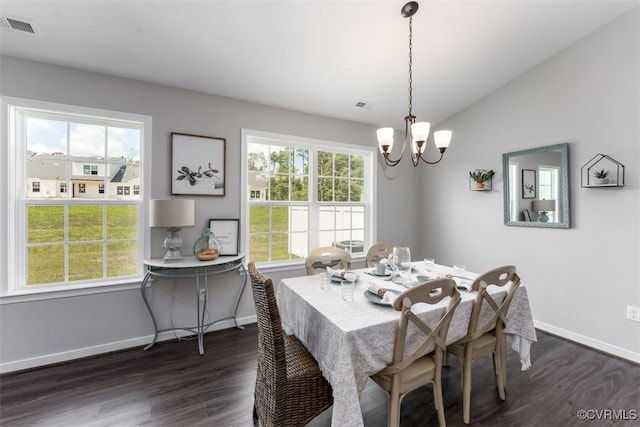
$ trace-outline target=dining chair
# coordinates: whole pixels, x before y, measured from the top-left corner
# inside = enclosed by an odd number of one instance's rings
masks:
[[[320,273],[320,270],[326,270],[326,267],[333,267],[347,270],[351,265],[351,257],[350,253],[343,249],[331,246],[323,246],[315,249],[310,252],[305,261],[305,264],[307,275],[314,275]]]
[[[495,379],[500,399],[505,401],[505,391],[507,375],[506,337],[504,333],[507,313],[516,290],[520,283],[520,279],[514,266],[508,265],[493,269],[481,275],[475,279],[471,286],[472,291],[477,292],[472,311],[466,336],[458,341],[448,346],[447,352],[456,356],[462,362],[463,419],[465,424],[470,423],[470,403],[472,379],[472,365],[474,361],[484,356],[492,354]],[[488,292],[486,288],[491,285],[502,287],[508,286],[501,302],[496,300]]]
[[[332,388],[322,374],[317,362],[302,343],[296,337],[283,333],[280,316],[271,279],[259,272],[254,263],[250,262],[248,266],[252,287],[257,319],[258,335],[257,375],[255,389],[255,400],[253,413],[254,421],[258,418],[262,427],[287,426],[304,426],[333,404]]]
[[[399,426],[401,402],[405,395],[429,383],[433,384],[434,405],[437,411],[440,427],[446,426],[442,391],[441,371],[446,347],[446,338],[452,316],[461,299],[460,293],[456,290],[455,280],[444,278],[423,283],[400,294],[393,302],[393,308],[401,313],[392,364],[370,377],[386,391],[389,397],[388,426]],[[416,315],[414,307],[418,303],[437,304],[446,297],[450,298],[447,307],[442,310],[433,327],[428,325]],[[409,354],[405,354],[405,345],[409,342],[419,346]],[[408,336],[408,331],[412,331],[412,335]]]
[[[367,253],[366,258],[366,263],[367,267],[374,267],[381,259],[388,258],[389,255],[393,253],[394,243],[386,242],[380,242],[371,246]]]

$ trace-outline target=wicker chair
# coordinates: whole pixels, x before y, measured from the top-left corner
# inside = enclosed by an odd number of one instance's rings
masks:
[[[299,340],[293,336],[283,334],[280,317],[274,293],[272,280],[258,271],[252,261],[248,266],[252,287],[258,324],[258,349],[257,374],[255,390],[254,421],[258,418],[262,427],[287,426],[303,426],[332,405],[333,401],[331,386],[323,376],[316,361]]]
[[[402,400],[406,394],[430,383],[433,384],[434,405],[437,411],[440,427],[446,427],[442,389],[441,370],[446,349],[446,339],[452,317],[461,300],[461,294],[457,291],[454,280],[445,278],[426,282],[405,291],[397,297],[393,304],[394,309],[402,312],[399,321],[399,326],[392,364],[370,377],[389,394],[388,427],[400,426],[400,409]],[[412,312],[413,305],[422,303],[431,304],[437,304],[446,297],[450,297],[448,304],[435,326],[431,328]],[[405,354],[405,344],[410,323],[423,333],[417,332],[416,340],[420,339],[420,346],[410,354]],[[435,345],[435,349],[428,354],[424,351]]]
[[[311,251],[305,260],[305,264],[307,275],[313,275],[317,274],[321,271],[325,271],[327,267],[334,267],[340,269],[348,269],[351,265],[351,257],[350,253],[343,249],[331,246],[325,246],[323,247],[319,247]]]
[[[500,399],[505,400],[505,392],[507,372],[506,339],[504,332],[507,312],[516,290],[520,283],[520,279],[517,274],[514,266],[509,265],[496,268],[485,273],[476,278],[471,286],[473,291],[477,292],[470,319],[467,335],[463,338],[447,347],[447,352],[453,354],[462,361],[463,417],[465,425],[470,423],[470,403],[472,379],[472,365],[474,361],[489,354],[493,355],[495,379]],[[508,285],[505,296],[500,304],[496,303],[486,289],[489,284],[502,287]],[[480,313],[488,310],[491,315],[487,320],[480,323]]]

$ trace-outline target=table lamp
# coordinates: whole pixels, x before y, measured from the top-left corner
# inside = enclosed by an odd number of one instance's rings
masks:
[[[149,223],[150,227],[159,228],[159,227],[166,228],[169,234],[165,239],[163,245],[168,250],[163,258],[165,263],[177,262],[181,262],[183,258],[180,252],[180,248],[183,244],[183,240],[178,233],[182,227],[195,226],[195,200],[190,200],[178,199],[162,200],[152,199],[149,203]]]
[[[550,211],[555,211],[555,207],[556,201],[554,200],[547,200],[544,199],[540,200],[534,200],[533,203],[532,209],[538,212],[538,222],[548,222],[549,218],[547,214]]]

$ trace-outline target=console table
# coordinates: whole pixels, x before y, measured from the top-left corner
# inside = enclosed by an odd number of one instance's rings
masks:
[[[154,337],[151,343],[144,348],[145,351],[155,344],[159,333],[179,330],[191,332],[197,336],[198,340],[199,353],[204,354],[203,336],[205,331],[213,325],[225,320],[232,319],[236,328],[245,329],[237,321],[236,317],[239,303],[247,282],[247,273],[243,264],[244,254],[240,254],[236,256],[221,256],[214,260],[208,261],[201,261],[194,257],[185,257],[183,262],[165,263],[162,258],[145,260],[146,273],[141,285],[141,292],[143,300],[148,310],[154,325]],[[151,277],[178,279],[179,278],[190,278],[195,280],[195,293],[197,312],[196,326],[177,326],[165,329],[159,329],[152,309],[146,294],[146,290],[150,285],[149,281]],[[233,315],[218,319],[204,324],[208,295],[208,288],[209,276],[217,275],[242,269],[242,284],[236,296]]]

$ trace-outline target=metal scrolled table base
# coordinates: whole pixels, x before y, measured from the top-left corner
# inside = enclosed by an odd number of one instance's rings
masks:
[[[200,261],[193,257],[185,257],[184,261],[179,263],[164,263],[162,259],[145,260],[144,263],[147,268],[147,272],[141,284],[141,295],[152,320],[154,329],[154,338],[143,350],[147,350],[155,344],[160,333],[167,332],[183,331],[190,332],[198,337],[199,354],[204,354],[203,336],[207,329],[220,322],[232,319],[235,327],[241,329],[245,328],[237,323],[237,312],[240,300],[247,283],[247,273],[243,263],[244,253],[237,256],[223,256],[211,261]],[[196,290],[196,326],[180,326],[162,329],[158,329],[157,322],[146,294],[147,285],[151,277],[172,278],[194,278]],[[208,294],[208,277],[236,270],[242,270],[243,281],[239,291],[236,296],[233,315],[218,319],[205,324],[205,316],[207,308]],[[201,285],[201,278],[204,278],[204,286]],[[200,299],[202,293],[204,298]]]

